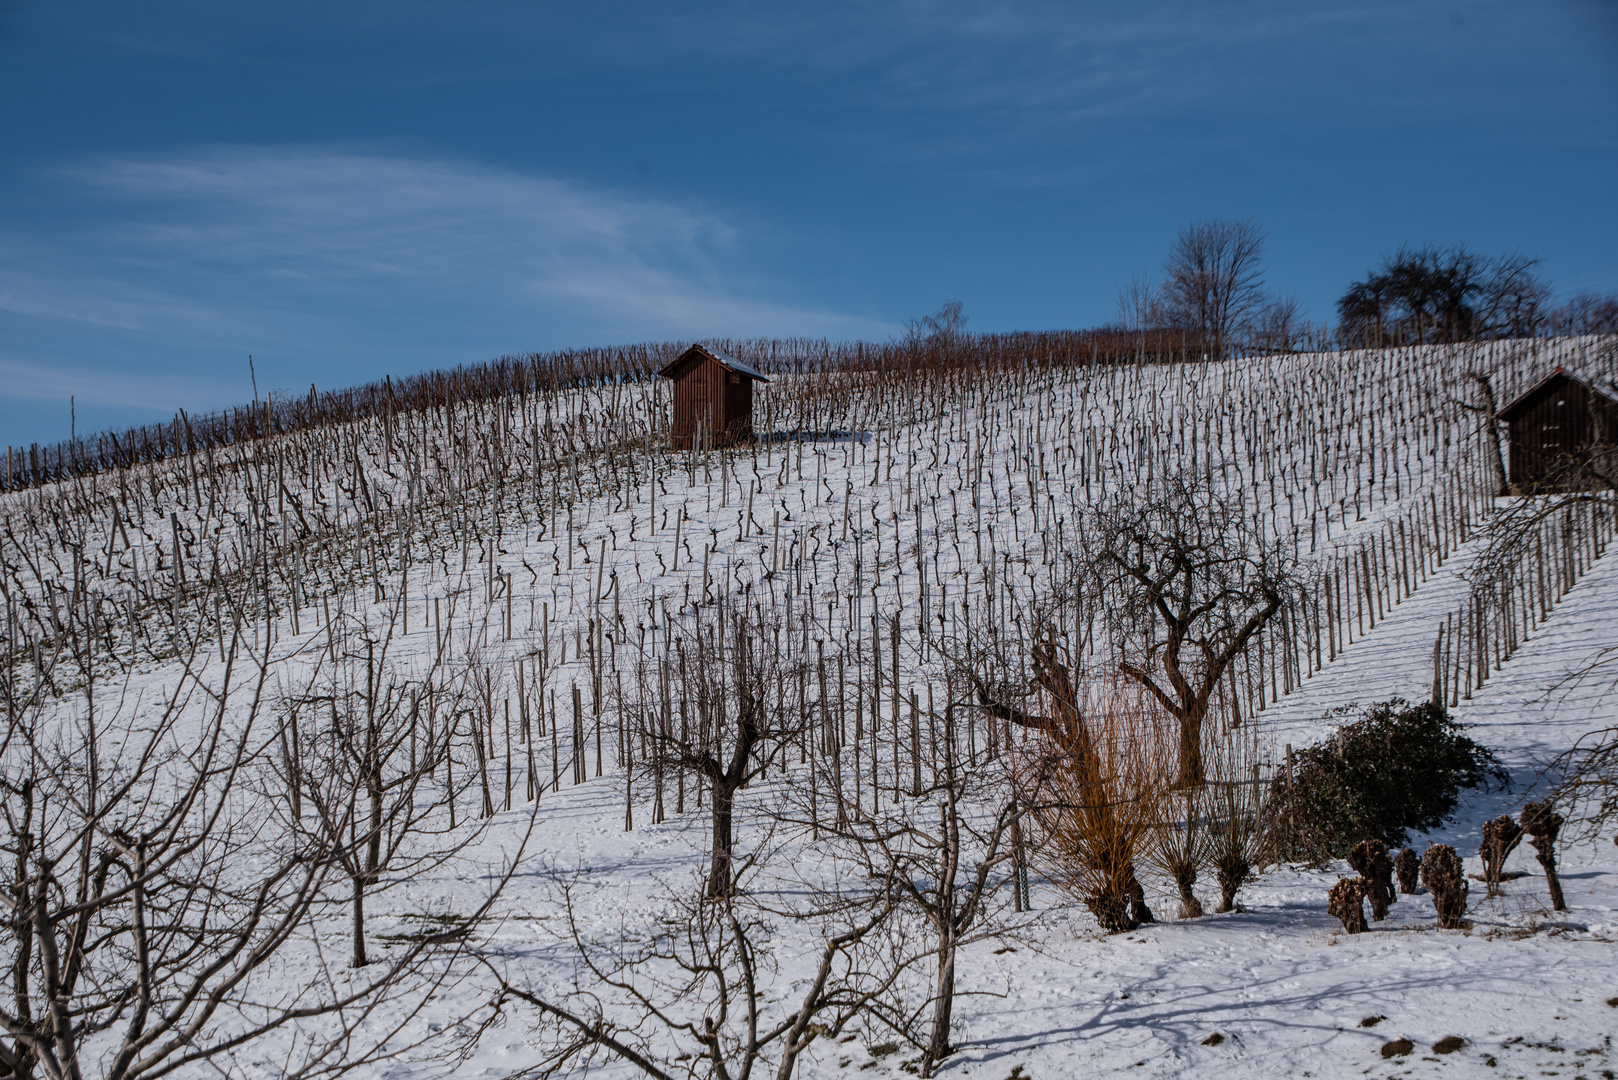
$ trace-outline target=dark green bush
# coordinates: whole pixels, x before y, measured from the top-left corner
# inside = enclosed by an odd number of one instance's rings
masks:
[[[1406,844],[1410,831],[1428,831],[1445,821],[1454,810],[1461,790],[1493,781],[1503,785],[1508,777],[1493,753],[1461,733],[1463,728],[1432,702],[1415,705],[1396,699],[1372,705],[1360,718],[1339,728],[1331,738],[1297,753],[1292,777],[1278,776],[1268,802],[1268,825],[1275,857],[1293,859],[1344,857],[1361,840],[1379,840],[1391,848]]]

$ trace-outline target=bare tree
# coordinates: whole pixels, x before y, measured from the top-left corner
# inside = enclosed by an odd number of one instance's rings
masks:
[[[1179,785],[1196,786],[1203,783],[1202,726],[1229,666],[1299,590],[1299,574],[1285,549],[1256,534],[1236,500],[1179,477],[1161,481],[1142,495],[1134,492],[1095,507],[1080,546],[1087,556],[1075,573],[1073,600],[1084,610],[1098,613],[1122,648],[1119,670],[1145,688],[1179,723]]]
[[[1162,325],[1163,317],[1158,287],[1147,273],[1141,272],[1133,275],[1127,285],[1120,288],[1118,294],[1118,313],[1120,325],[1126,330],[1134,332],[1156,329]]]
[[[1259,351],[1271,353],[1291,353],[1297,351],[1309,328],[1296,296],[1278,297],[1263,305],[1253,318],[1250,333],[1251,342]]]
[[[274,762],[291,828],[332,852],[349,884],[353,967],[367,966],[366,896],[445,865],[478,842],[493,816],[462,818],[458,826],[445,807],[457,794],[445,765],[453,754],[454,717],[470,717],[472,739],[484,738],[492,721],[480,681],[491,673],[472,663],[452,678],[437,657],[420,673],[403,672],[390,656],[397,610],[377,629],[355,616],[345,616],[328,626],[328,642],[305,687],[278,702],[284,718]],[[474,782],[475,769],[460,770],[462,788]],[[448,783],[441,793],[432,782],[441,773]]]
[[[1618,828],[1618,723],[1584,733],[1567,749],[1559,753],[1543,768],[1541,775],[1549,781],[1550,791],[1547,801],[1568,811],[1570,834],[1575,841],[1594,841],[1602,832]],[[1618,687],[1618,647],[1609,646],[1594,651],[1565,675],[1547,694],[1560,694],[1593,684],[1605,684],[1600,691],[1609,694]],[[1612,840],[1618,845],[1618,830]]]
[[[0,897],[9,914],[3,933],[14,992],[0,1016],[8,1040],[0,1052],[7,1074],[73,1080],[92,1074],[116,1080],[219,1067],[224,1055],[281,1027],[298,1026],[300,1051],[283,1066],[287,1076],[335,1073],[409,1049],[400,1028],[451,975],[453,962],[434,959],[446,939],[430,936],[399,952],[364,979],[350,979],[313,962],[295,983],[281,973],[289,949],[306,947],[321,915],[323,890],[340,868],[333,846],[288,833],[249,778],[265,768],[275,737],[262,717],[267,665],[263,656],[244,657],[239,621],[221,670],[209,674],[195,653],[181,658],[178,682],[151,707],[116,693],[109,702],[87,693],[85,710],[75,717],[12,698],[0,780],[0,849],[10,862],[10,886]],[[385,997],[403,1008],[368,1034],[362,1025]]]
[[[1462,407],[1482,416],[1484,434],[1490,449],[1490,460],[1496,483],[1496,495],[1500,497],[1509,496],[1510,490],[1497,410],[1497,400],[1490,377],[1483,372],[1472,370],[1465,376],[1478,387],[1481,400],[1476,403],[1459,402]]]
[[[1236,897],[1241,887],[1271,858],[1264,830],[1266,778],[1263,768],[1264,753],[1256,737],[1247,734],[1247,729],[1227,729],[1214,744],[1211,773],[1215,774],[1204,794],[1204,807],[1208,817],[1209,853],[1220,888],[1219,914],[1237,910]]]
[[[881,1010],[896,981],[910,965],[914,955],[891,919],[896,908],[889,881],[874,880],[829,902],[783,909],[767,907],[752,888],[715,898],[705,886],[667,891],[651,924],[596,941],[582,924],[573,876],[553,868],[547,873],[557,905],[567,918],[566,940],[579,965],[570,985],[548,988],[512,981],[500,956],[484,955],[484,964],[497,978],[501,1000],[521,1001],[540,1013],[539,1029],[547,1040],[543,1063],[516,1076],[567,1076],[605,1057],[622,1061],[655,1080],[702,1076],[716,1080],[749,1080],[756,1068],[773,1066],[776,1080],[790,1080],[803,1053],[817,1040],[834,1040],[873,1010]],[[822,932],[805,988],[781,994],[774,993],[781,956],[770,916],[782,916],[795,926],[816,925]]]
[[[1032,771],[1022,792],[1003,763],[986,759],[975,761],[965,751],[955,718],[958,705],[952,704],[930,720],[942,728],[939,755],[918,796],[890,802],[877,812],[856,803],[847,807],[842,820],[825,832],[836,850],[860,868],[869,879],[887,881],[896,900],[921,919],[932,939],[934,985],[929,1000],[930,1019],[916,1030],[906,1023],[898,1029],[922,1051],[920,1074],[927,1077],[950,1053],[958,950],[973,941],[1004,935],[1014,929],[1002,916],[1008,901],[1005,886],[1016,888],[1014,836],[1028,801],[1042,798],[1042,789]]]
[[[1012,763],[1021,789],[1020,806],[1039,826],[1048,875],[1083,901],[1104,928],[1113,933],[1155,921],[1136,873],[1137,857],[1147,853],[1164,787],[1162,759],[1149,717],[1111,692],[1091,701],[1085,691],[1098,685],[1076,675],[1061,627],[1070,624],[1077,594],[1060,592],[1031,614],[1037,637],[1028,649],[1026,665],[1018,663],[1013,643],[996,639],[992,628],[967,633],[966,640],[940,643],[953,677],[971,689],[972,699],[960,703],[982,709],[992,718],[1037,734],[1032,753]],[[1031,698],[1032,708],[1015,703]]]
[[[930,342],[951,344],[962,333],[969,319],[965,314],[963,302],[957,298],[950,298],[935,313],[906,321],[907,338],[913,343]]]
[[[1389,341],[1397,343],[1456,342],[1486,338],[1530,337],[1546,324],[1545,305],[1550,295],[1548,287],[1533,273],[1540,261],[1514,253],[1488,258],[1459,245],[1447,248],[1429,244],[1418,248],[1406,245],[1383,260],[1382,266],[1348,288],[1338,302],[1341,332],[1349,344],[1370,346]]]
[[[683,770],[707,783],[710,802],[712,844],[708,891],[713,898],[728,895],[734,890],[734,818],[738,793],[772,766],[814,721],[813,711],[787,694],[787,688],[808,675],[807,660],[789,656],[774,628],[779,622],[759,604],[750,612],[728,600],[714,607],[703,607],[688,628],[672,630],[661,654],[650,658],[672,676],[666,684],[661,680],[639,700],[623,706],[633,713],[632,724],[646,746],[642,768]],[[652,680],[641,679],[641,687],[652,686]],[[670,684],[668,698],[661,687]]]
[[[1554,779],[1549,802],[1570,808],[1570,814],[1576,812],[1575,836],[1580,839],[1592,839],[1618,822],[1618,724],[1586,733],[1575,744],[1552,761],[1547,771]],[[1609,649],[1600,659],[1610,664],[1618,660],[1618,654]]]
[[[1193,891],[1200,872],[1210,865],[1212,857],[1212,840],[1208,823],[1203,815],[1205,800],[1201,789],[1184,788],[1173,799],[1165,794],[1147,856],[1151,865],[1175,884],[1180,896],[1179,919],[1200,918],[1205,909]]]
[[[1168,322],[1197,336],[1215,358],[1222,358],[1236,342],[1245,323],[1263,305],[1265,297],[1262,262],[1264,233],[1253,220],[1210,219],[1183,226],[1165,261],[1161,303]]]
[[[1499,256],[1489,261],[1486,277],[1480,290],[1478,323],[1481,331],[1494,338],[1524,338],[1539,335],[1547,323],[1547,306],[1552,290],[1535,272],[1542,260],[1513,252]]]
[[[1139,691],[1133,688],[1098,686],[1090,701],[1083,701],[1048,636],[1042,647],[1040,682],[1046,691],[1049,711],[1062,721],[1046,731],[1037,776],[1044,791],[1027,799],[1042,833],[1038,846],[1051,878],[1086,905],[1104,930],[1116,934],[1155,921],[1136,873],[1137,861],[1150,853],[1168,783],[1167,768],[1151,710],[1133,699]]]
[[[1562,304],[1546,312],[1545,324],[1551,333],[1575,335],[1596,334],[1618,334],[1618,296],[1597,294],[1586,291],[1574,295]]]

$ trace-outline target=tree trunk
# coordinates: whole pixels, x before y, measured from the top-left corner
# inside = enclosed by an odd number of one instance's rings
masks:
[[[1205,772],[1201,748],[1201,730],[1204,718],[1203,714],[1187,712],[1179,717],[1179,768],[1176,786],[1183,788],[1197,788],[1205,785]]]
[[[367,966],[368,962],[364,930],[364,884],[362,876],[353,877],[352,921],[353,953],[352,966],[357,968]]]
[[[1491,453],[1490,460],[1496,483],[1496,496],[1508,496],[1510,492],[1497,415],[1497,404],[1491,381],[1487,376],[1474,372],[1468,375],[1479,387],[1483,400],[1483,406],[1472,406],[1473,410],[1482,413]]]
[[[733,888],[732,835],[732,815],[735,789],[722,780],[716,780],[713,785],[712,810],[712,853],[710,874],[707,889],[709,897],[720,898],[730,896]]]
[[[1196,879],[1196,868],[1194,864],[1188,863],[1176,868],[1174,878],[1180,894],[1181,904],[1178,917],[1183,920],[1203,917],[1204,910],[1193,889]]]
[[[930,1077],[935,1066],[950,1054],[949,1034],[952,1016],[955,970],[956,936],[952,926],[940,930],[933,1015],[930,1038],[923,1059],[921,1073],[922,1077]]]

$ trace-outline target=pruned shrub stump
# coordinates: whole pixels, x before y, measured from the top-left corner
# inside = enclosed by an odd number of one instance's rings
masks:
[[[1239,889],[1251,876],[1251,867],[1246,859],[1237,854],[1227,854],[1216,860],[1216,875],[1221,891],[1220,903],[1216,913],[1226,913],[1238,910],[1235,900]]]
[[[1482,842],[1480,850],[1480,857],[1483,863],[1487,895],[1492,898],[1499,895],[1503,868],[1506,858],[1519,844],[1525,830],[1509,815],[1502,815],[1485,823],[1482,827]]]
[[[1420,861],[1413,849],[1407,847],[1400,850],[1393,860],[1393,866],[1398,882],[1399,892],[1405,895],[1413,895],[1418,889]]]
[[[1556,865],[1555,844],[1564,820],[1563,816],[1553,811],[1550,802],[1530,802],[1524,805],[1521,815],[1522,830],[1530,837],[1530,843],[1536,851],[1536,858],[1545,872],[1554,911],[1566,911],[1566,907]]]
[[[1351,934],[1363,933],[1369,928],[1364,915],[1364,882],[1359,878],[1345,878],[1339,880],[1331,889],[1328,900],[1328,912],[1342,922],[1345,932]]]
[[[1393,864],[1382,841],[1372,839],[1360,841],[1351,850],[1347,858],[1348,865],[1360,874],[1365,896],[1370,905],[1373,921],[1382,921],[1386,916],[1389,905],[1396,900],[1393,884]]]
[[[1464,924],[1463,919],[1469,887],[1464,875],[1464,864],[1450,845],[1431,844],[1422,857],[1421,872],[1422,880],[1431,893],[1439,929],[1461,929]]]

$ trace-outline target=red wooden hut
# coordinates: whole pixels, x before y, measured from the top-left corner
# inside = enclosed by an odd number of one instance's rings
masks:
[[[1509,425],[1510,439],[1509,479],[1514,490],[1528,492],[1566,486],[1587,487],[1577,475],[1581,466],[1610,467],[1618,448],[1618,395],[1613,390],[1558,367],[1499,411],[1496,418]]]
[[[769,382],[767,378],[750,366],[717,349],[701,345],[694,345],[658,372],[673,383],[672,445],[677,448],[729,445],[752,437],[752,391],[754,382]]]

